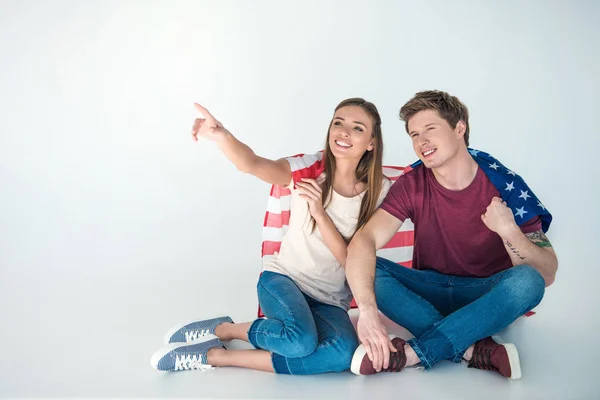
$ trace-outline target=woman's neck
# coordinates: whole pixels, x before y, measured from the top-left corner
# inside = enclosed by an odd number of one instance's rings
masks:
[[[366,183],[357,181],[356,174],[356,169],[358,165],[358,162],[351,160],[345,160],[336,160],[336,168],[333,179],[333,189],[339,194],[345,197],[353,197],[360,193],[366,189]]]

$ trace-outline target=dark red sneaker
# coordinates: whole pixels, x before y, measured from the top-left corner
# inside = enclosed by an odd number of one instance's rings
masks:
[[[474,368],[495,371],[508,378],[513,379],[519,379],[521,376],[521,372],[519,356],[516,346],[510,343],[504,343],[501,338],[494,336],[485,338],[475,343],[473,355],[468,364],[468,368]]]
[[[365,347],[361,344],[354,353],[351,365],[351,372],[357,375],[371,375],[377,373],[377,372],[373,367],[372,363],[369,358]],[[379,372],[400,372],[406,366],[406,357],[404,347],[406,341],[398,337],[392,338],[392,343],[398,351],[390,353],[389,365],[387,369],[383,369]]]

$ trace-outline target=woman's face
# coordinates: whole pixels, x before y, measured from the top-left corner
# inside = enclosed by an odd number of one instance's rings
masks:
[[[373,136],[373,121],[367,112],[362,108],[358,106],[346,106],[337,110],[334,115],[329,132],[329,146],[333,154],[337,158],[341,158],[360,159],[366,151],[373,150],[374,143]]]

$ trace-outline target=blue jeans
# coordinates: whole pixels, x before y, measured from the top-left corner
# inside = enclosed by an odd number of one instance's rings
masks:
[[[479,340],[492,335],[506,327],[519,317],[539,304],[544,294],[545,282],[540,273],[531,266],[523,265],[516,266],[486,278],[477,278],[446,275],[430,270],[415,270],[400,266],[391,261],[378,257],[376,266],[375,291],[378,307],[383,314],[412,333],[416,337],[408,341],[426,369],[431,368],[437,361],[448,359],[458,363],[469,346]]]
[[[248,337],[251,344],[258,348],[272,352],[272,364],[276,373],[297,375],[344,371],[350,368],[352,356],[358,345],[358,341],[355,330],[346,311],[339,307],[318,302],[300,291],[292,279],[284,275],[265,270],[261,275],[257,287],[259,303],[264,314],[268,319],[256,319],[248,330]]]

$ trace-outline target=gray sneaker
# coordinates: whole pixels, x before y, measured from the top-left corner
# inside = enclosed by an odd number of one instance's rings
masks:
[[[164,337],[165,344],[176,343],[189,343],[199,339],[207,335],[215,335],[215,328],[219,325],[225,322],[233,322],[231,318],[227,316],[204,320],[198,320],[186,323],[187,324],[180,324],[171,329]]]
[[[208,370],[214,368],[207,363],[207,354],[210,349],[217,348],[225,348],[222,342],[215,336],[211,335],[207,335],[202,338],[189,344],[176,344],[156,351],[152,356],[150,362],[153,368],[162,371],[199,370]]]

